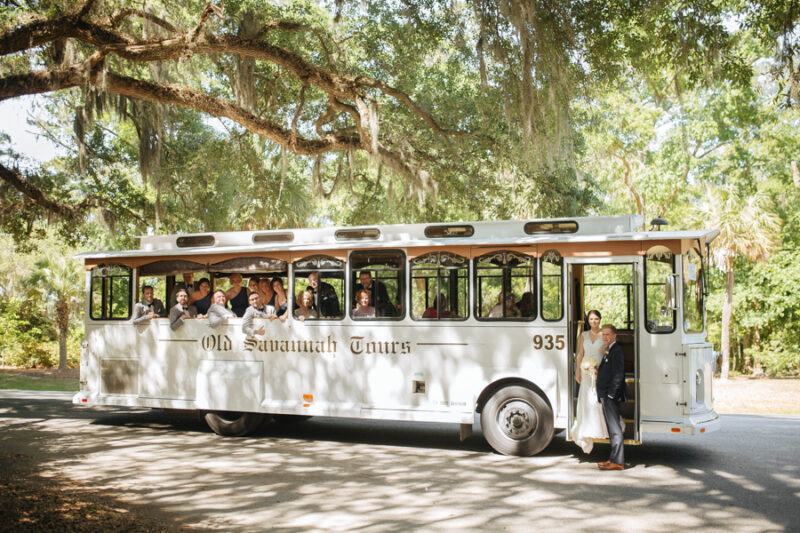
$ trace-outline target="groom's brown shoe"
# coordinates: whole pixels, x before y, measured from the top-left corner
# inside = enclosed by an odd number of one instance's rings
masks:
[[[598,467],[601,468],[610,464],[611,464],[610,461],[606,460],[598,463]]]
[[[610,463],[606,464],[599,464],[599,469],[604,470],[622,470],[624,469],[624,465],[615,463]]]

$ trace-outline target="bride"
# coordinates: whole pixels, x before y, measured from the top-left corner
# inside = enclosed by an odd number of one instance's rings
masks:
[[[574,442],[581,447],[584,453],[590,453],[593,448],[593,439],[601,439],[608,438],[608,434],[601,405],[598,401],[595,385],[597,368],[602,358],[603,340],[600,328],[601,316],[598,310],[591,310],[588,314],[589,330],[582,333],[577,355],[576,366],[576,380],[581,385],[579,391],[576,412],[576,418],[571,429],[571,436]]]

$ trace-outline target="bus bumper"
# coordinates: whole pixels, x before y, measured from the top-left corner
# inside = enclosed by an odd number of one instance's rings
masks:
[[[719,415],[714,411],[691,416],[677,421],[642,421],[640,430],[644,433],[678,434],[683,435],[699,435],[716,431],[720,428],[721,424]]]
[[[94,400],[88,391],[80,391],[75,393],[72,399],[72,403],[76,405],[82,405],[89,406],[95,404]]]

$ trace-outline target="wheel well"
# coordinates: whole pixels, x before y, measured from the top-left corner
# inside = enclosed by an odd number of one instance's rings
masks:
[[[530,389],[538,394],[548,405],[552,410],[552,405],[548,397],[537,385],[530,381],[522,378],[504,378],[490,384],[485,387],[479,396],[476,403],[476,412],[481,413],[483,408],[490,397],[496,392],[502,388],[509,386],[521,386]]]

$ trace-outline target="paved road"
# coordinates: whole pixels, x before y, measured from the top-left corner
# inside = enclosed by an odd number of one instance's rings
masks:
[[[430,424],[370,423],[347,419],[314,419],[294,425],[268,425],[251,438],[234,439],[215,436],[196,418],[140,409],[72,407],[66,394],[40,395],[0,391],[0,450],[37,456],[44,470],[53,470],[96,487],[107,489],[128,502],[155,506],[174,518],[196,527],[236,531],[258,531],[271,528],[281,531],[336,531],[471,530],[666,531],[686,528],[729,531],[797,531],[800,527],[800,417],[724,415],[722,431],[701,437],[651,437],[644,446],[626,448],[626,458],[632,467],[623,472],[599,472],[594,463],[605,458],[608,448],[601,444],[589,458],[558,436],[542,455],[525,459],[494,455],[479,433],[460,443],[454,426]]]

